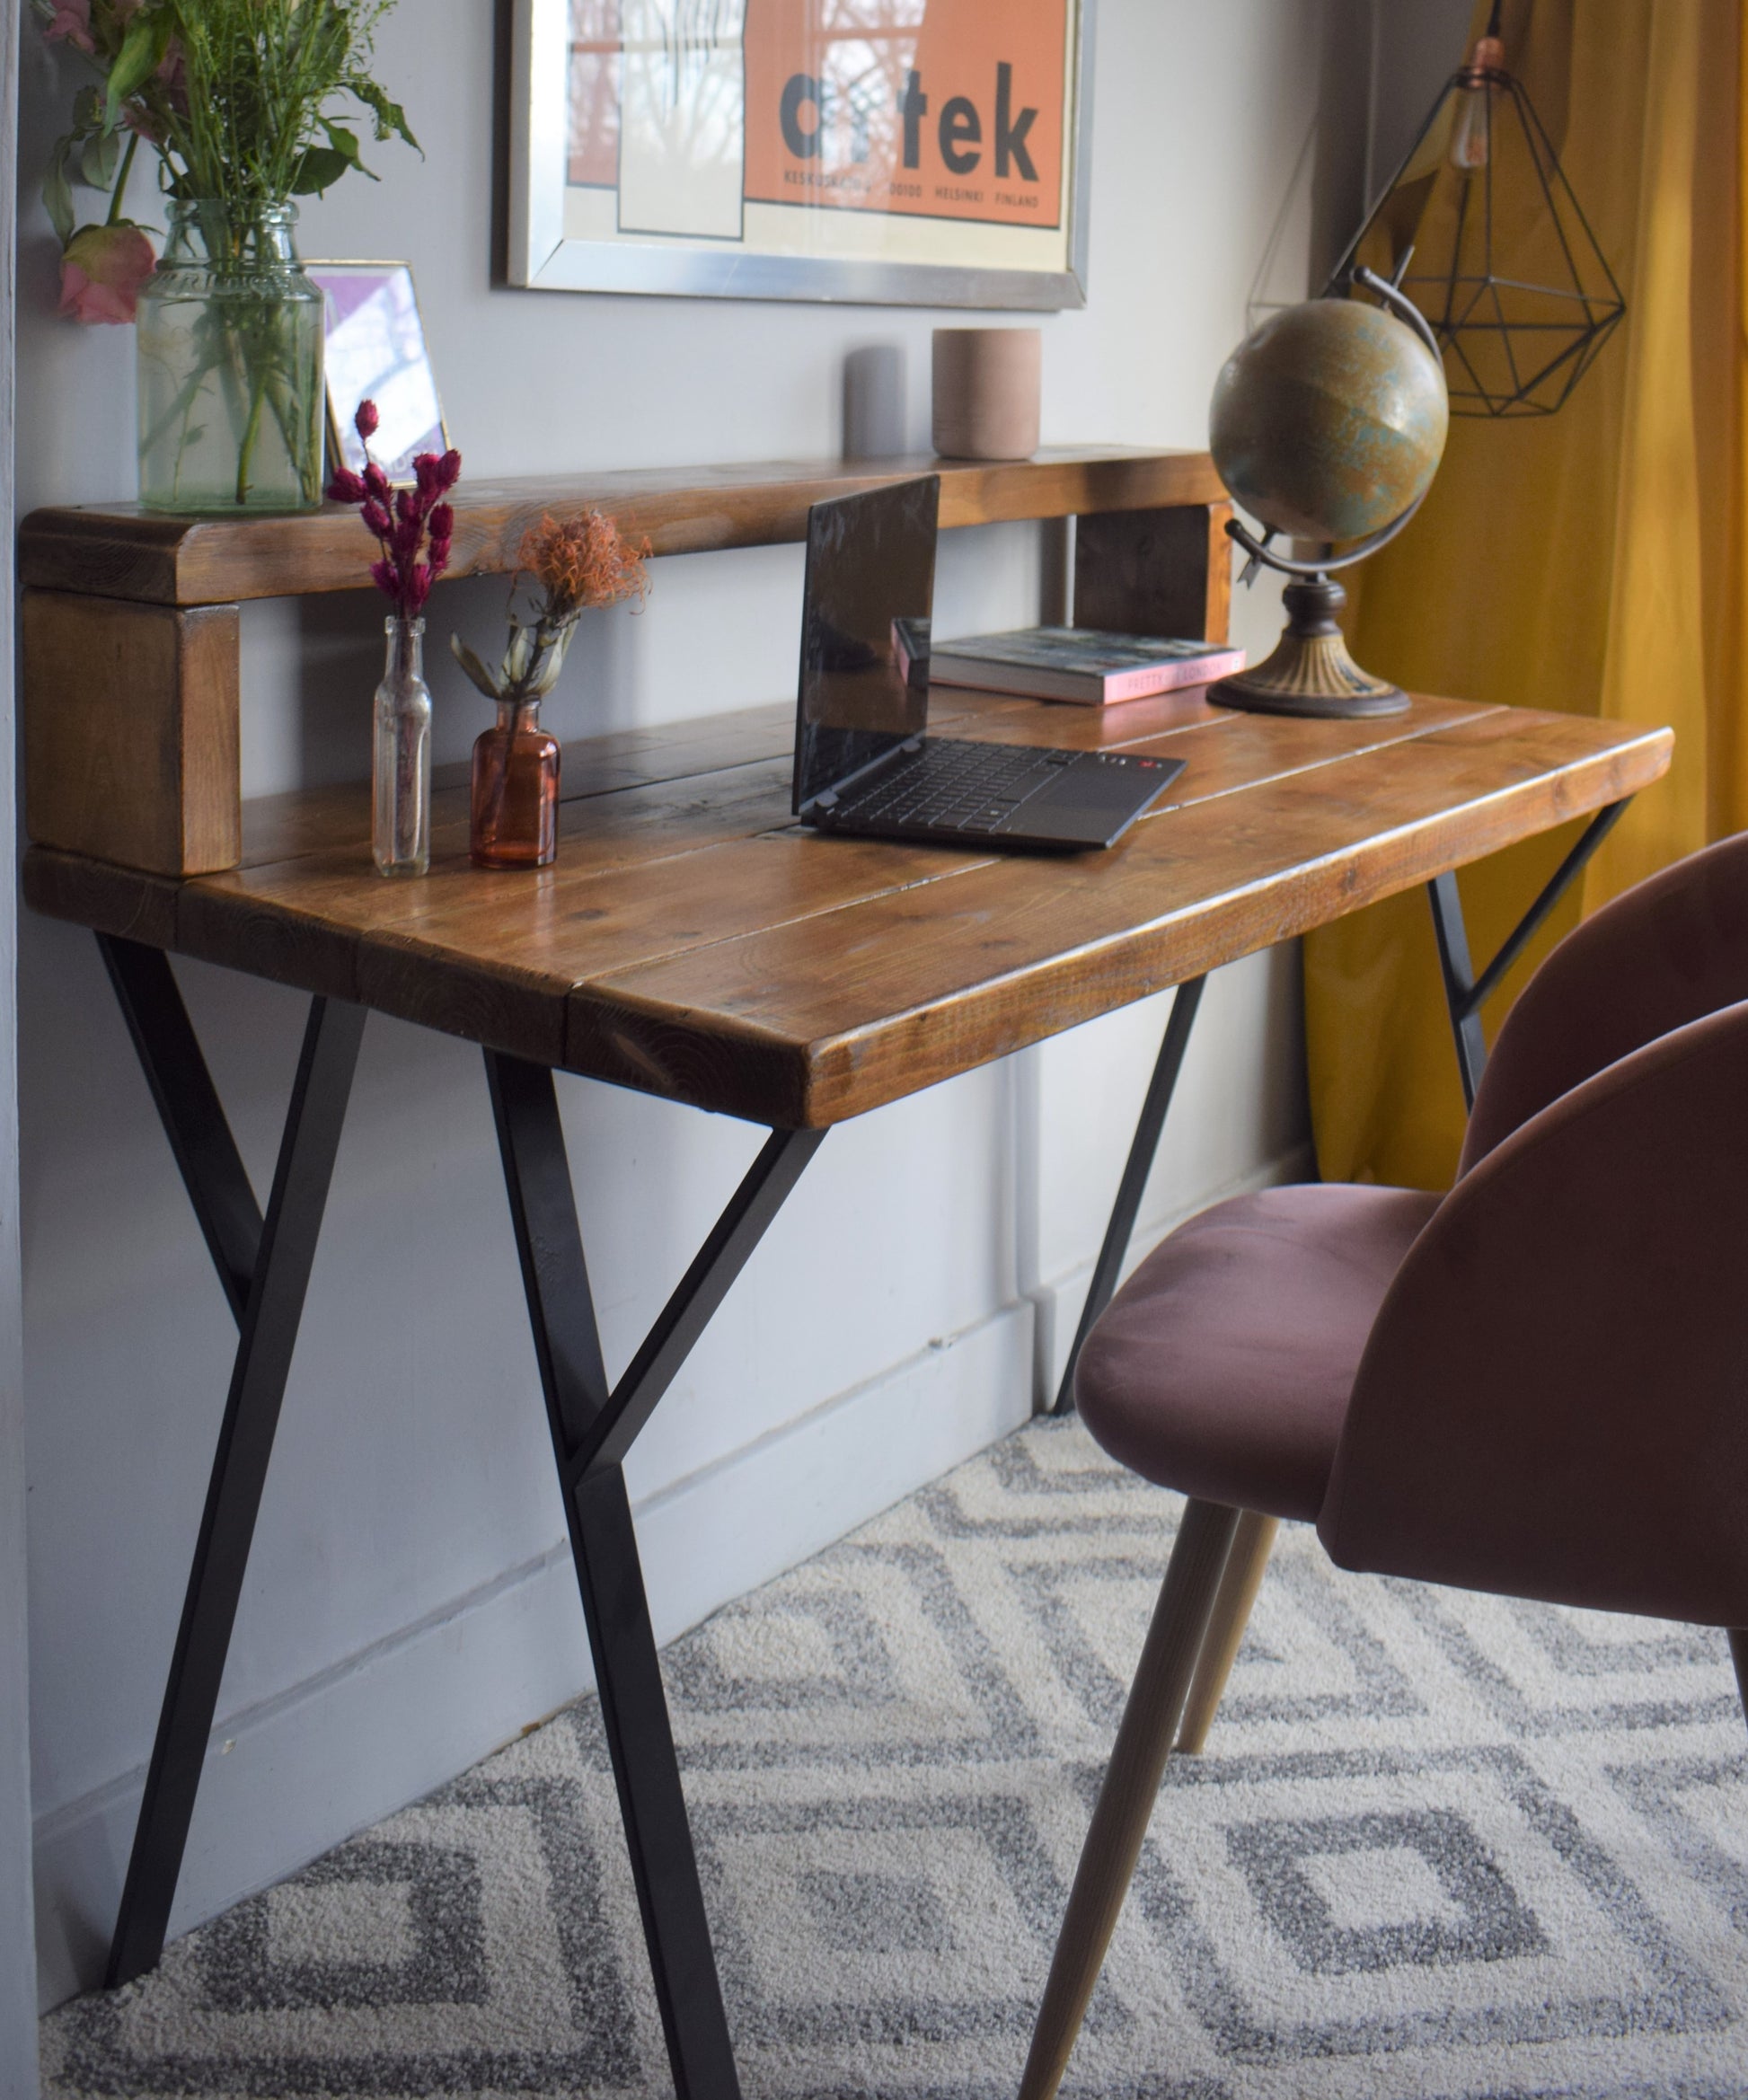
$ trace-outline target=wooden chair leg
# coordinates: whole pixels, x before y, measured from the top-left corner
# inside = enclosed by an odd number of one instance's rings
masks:
[[[1077,1869],[1021,2082],[1020,2100],[1051,2100],[1059,2086],[1129,1887],[1240,1517],[1239,1512],[1218,1504],[1190,1500],[1185,1511]]]
[[[1728,1632],[1728,1640],[1740,1697],[1744,1709],[1744,1716],[1748,1718],[1748,1628],[1731,1628]]]
[[[1250,1512],[1241,1513],[1215,1599],[1202,1651],[1197,1660],[1176,1747],[1183,1754],[1199,1754],[1203,1750],[1235,1660],[1278,1531],[1278,1520]]]

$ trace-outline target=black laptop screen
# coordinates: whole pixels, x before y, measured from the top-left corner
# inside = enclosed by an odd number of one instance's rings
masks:
[[[940,488],[938,476],[929,476],[816,504],[809,512],[793,793],[795,809],[926,728],[929,640]]]

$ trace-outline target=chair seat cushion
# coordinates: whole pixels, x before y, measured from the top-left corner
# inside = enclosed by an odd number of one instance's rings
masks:
[[[1108,1452],[1145,1478],[1194,1496],[1281,1518],[1314,1519],[1320,1511],[1358,1364],[1382,1301],[1403,1257],[1441,1199],[1417,1191],[1351,1185],[1302,1185],[1272,1189],[1216,1204],[1178,1229],[1137,1268],[1088,1337],[1076,1370],[1075,1398],[1090,1432]]]

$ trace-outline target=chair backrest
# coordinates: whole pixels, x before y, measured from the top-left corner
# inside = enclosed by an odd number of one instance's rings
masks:
[[[1492,1049],[1468,1129],[1460,1171],[1465,1173],[1522,1123],[1606,1065],[1697,1018],[1748,997],[1748,832],[1691,855],[1613,900],[1578,927],[1549,954],[1518,998]]]
[[[1408,1253],[1379,1312],[1356,1377],[1318,1530],[1337,1564],[1470,1588],[1716,1624],[1748,1627],[1748,1001],[1690,1023],[1613,1062],[1506,1135],[1458,1182]]]

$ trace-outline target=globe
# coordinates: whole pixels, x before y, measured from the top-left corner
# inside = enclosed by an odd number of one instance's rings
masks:
[[[1440,463],[1448,430],[1449,407],[1443,366],[1408,326],[1390,313],[1356,300],[1330,297],[1278,312],[1250,334],[1226,361],[1216,382],[1211,410],[1211,449],[1216,470],[1237,504],[1275,531],[1298,540],[1339,543],[1362,538],[1395,521],[1425,493]]]

